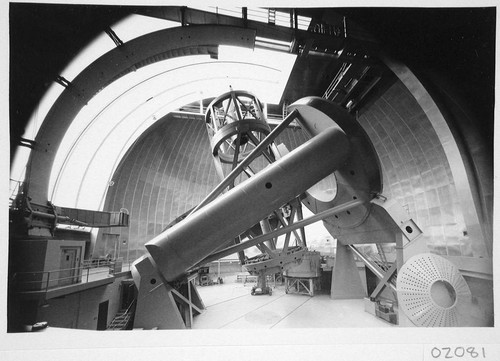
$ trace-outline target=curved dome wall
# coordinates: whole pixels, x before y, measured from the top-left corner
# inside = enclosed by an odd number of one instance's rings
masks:
[[[130,226],[126,228],[99,232],[98,250],[101,255],[113,252],[115,239],[119,240],[123,258],[127,257],[127,248],[131,261],[143,254],[143,244],[161,231],[171,220],[195,206],[216,184],[216,174],[209,155],[209,145],[205,135],[204,124],[196,121],[173,119],[169,121],[163,120],[143,134],[123,159],[113,178],[113,186],[110,186],[106,198],[104,209],[117,209],[126,208],[130,214]]]
[[[450,165],[443,147],[430,121],[413,96],[401,82],[397,81],[360,116],[359,120],[367,132],[377,151],[382,167],[384,189],[383,195],[391,199],[397,199],[423,231],[428,248],[432,253],[451,256],[488,257],[484,242],[469,239],[465,222]]]

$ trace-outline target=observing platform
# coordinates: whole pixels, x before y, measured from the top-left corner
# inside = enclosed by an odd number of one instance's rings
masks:
[[[105,261],[92,264],[86,262],[83,266],[70,269],[60,269],[51,271],[29,272],[15,274],[15,286],[19,292],[27,296],[35,297],[40,295],[44,295],[45,299],[49,299],[59,297],[88,289],[105,285],[114,282],[114,277],[130,271],[130,263],[123,264],[112,261]]]

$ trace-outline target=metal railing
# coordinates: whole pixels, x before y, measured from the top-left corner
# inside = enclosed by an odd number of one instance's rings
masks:
[[[113,260],[96,259],[92,260],[84,260],[82,266],[73,268],[59,269],[48,271],[22,272],[18,272],[14,273],[11,282],[13,289],[20,292],[27,291],[39,291],[46,292],[51,289],[78,284],[90,282],[103,279],[113,275],[118,269],[121,273],[128,264],[128,270],[130,270],[131,262],[124,263],[120,260]]]
[[[131,321],[133,317],[135,310],[136,299],[134,299],[130,304],[125,311],[119,312],[118,313],[107,327],[107,330],[125,330]]]
[[[85,268],[94,268],[109,267],[111,264],[112,260],[108,259],[91,259],[87,260],[84,260],[82,264],[82,267]]]

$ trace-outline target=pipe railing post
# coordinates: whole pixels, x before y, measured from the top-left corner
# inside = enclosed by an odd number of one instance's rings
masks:
[[[48,271],[47,274],[47,281],[46,285],[45,292],[47,292],[49,287],[50,273],[50,271]]]

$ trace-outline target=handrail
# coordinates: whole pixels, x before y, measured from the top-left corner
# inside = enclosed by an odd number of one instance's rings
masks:
[[[124,313],[126,315],[130,312],[131,308],[135,305],[136,299],[134,299],[127,308]]]
[[[90,268],[77,267],[77,268],[64,269],[49,271],[25,272],[19,272],[15,273],[13,278],[14,280],[13,286],[20,291],[44,291],[46,292],[50,289],[66,286],[79,283],[87,283],[91,281],[91,276],[103,274],[109,275],[109,267],[102,271],[90,272]],[[60,272],[75,271],[73,274],[60,276]],[[60,283],[65,280],[73,280],[67,284],[62,284]],[[87,272],[81,272],[85,270]]]
[[[116,264],[120,259],[97,259],[95,260],[84,260],[81,266],[72,268],[67,268],[44,271],[15,272],[12,277],[12,284],[15,289],[22,291],[42,291],[46,292],[50,289],[81,283],[87,283],[94,280],[106,278],[109,274],[114,273],[114,268]],[[122,263],[122,269],[128,266],[128,270],[130,270],[132,261],[128,260]],[[60,284],[66,280],[74,280],[66,284]],[[69,275],[63,274],[65,272],[69,272]],[[103,276],[105,273],[106,277]]]
[[[134,299],[130,304],[125,311],[121,312],[121,311],[117,313],[111,322],[107,327],[108,330],[115,330],[117,329],[122,330],[126,329],[126,328],[129,323],[134,311],[132,309],[135,304],[137,300],[138,299]],[[122,323],[125,319],[125,323],[123,325]],[[114,327],[119,326],[119,329]],[[129,317],[128,319],[126,318]]]
[[[23,181],[17,180],[10,178],[9,183],[9,189],[10,193],[9,200],[13,202],[22,187],[22,185]],[[14,187],[12,188],[11,189],[12,183],[14,183]]]
[[[49,289],[81,283],[87,283],[93,280],[92,278],[102,279],[103,274],[109,275],[110,271],[110,267],[106,267],[102,270],[82,266],[79,267],[46,271],[24,272],[15,272],[13,279],[13,286],[20,291],[42,291],[47,292]],[[60,284],[67,280],[69,284]]]
[[[88,260],[83,260],[83,267],[86,268],[98,268],[108,266],[113,262],[113,260],[107,259],[90,259]]]

